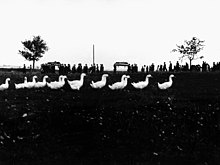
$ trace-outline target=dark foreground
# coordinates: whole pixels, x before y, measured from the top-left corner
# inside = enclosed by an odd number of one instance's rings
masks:
[[[80,91],[72,91],[66,86],[61,90],[49,90],[48,88],[37,90],[14,90],[13,87],[6,91],[0,92],[0,164],[94,164],[156,164],[183,164],[209,165],[220,164],[220,73],[180,73],[176,74],[175,82],[172,88],[167,91],[161,91],[157,89],[156,82],[158,81],[163,82],[167,77],[169,73],[152,73],[153,78],[147,88],[141,91],[133,89],[130,83],[131,82],[145,79],[145,74],[132,74],[128,86],[123,91],[111,91],[106,87],[101,90],[94,90],[89,87],[89,81],[100,79],[100,75],[87,75],[85,84]],[[110,84],[120,79],[120,75],[110,75],[108,82]],[[10,74],[12,81],[22,81],[22,76]],[[0,78],[2,83],[4,78]]]

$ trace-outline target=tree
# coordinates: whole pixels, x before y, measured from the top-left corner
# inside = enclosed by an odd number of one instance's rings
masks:
[[[204,46],[203,43],[206,41],[202,41],[195,37],[194,37],[189,41],[185,40],[183,45],[176,45],[177,47],[177,49],[173,49],[172,52],[178,52],[183,55],[179,58],[182,60],[185,58],[188,58],[190,63],[190,68],[191,70],[192,61],[197,59],[201,59],[204,57],[202,56],[198,56],[197,53],[198,53],[202,50]]]
[[[33,61],[33,70],[35,67],[35,61],[38,61],[42,56],[43,58],[43,54],[47,51],[48,51],[48,49],[47,44],[43,41],[45,40],[42,40],[40,36],[33,36],[33,40],[27,40],[22,42],[23,46],[24,46],[24,50],[19,50],[19,54],[21,54],[25,59],[29,61]]]

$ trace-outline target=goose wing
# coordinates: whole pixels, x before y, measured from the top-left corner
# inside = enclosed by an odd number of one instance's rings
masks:
[[[6,89],[8,89],[9,85],[10,84],[1,84],[0,87],[0,91],[2,91]]]
[[[33,82],[27,82],[24,86],[26,87],[24,88],[29,88],[29,89],[34,87],[35,83]]]
[[[37,82],[37,84],[36,82],[34,87],[37,88],[42,88],[46,86],[46,82]]]
[[[163,90],[164,90],[170,87],[172,84],[171,82],[165,82],[161,84],[159,83],[158,82],[158,87]]]
[[[113,90],[120,89],[122,89],[124,86],[125,85],[121,82],[117,82],[111,85],[109,85],[109,88]]]
[[[70,81],[68,79],[68,83],[71,85],[78,85],[80,82],[80,80],[76,80]]]
[[[18,83],[20,84],[15,84],[15,89],[20,89],[24,88],[24,83]]]
[[[147,82],[141,81],[136,83],[131,83],[133,87],[138,88],[136,89],[141,89],[145,88],[148,84]]]
[[[90,85],[92,88],[96,88],[95,84],[92,80],[90,84]]]
[[[93,80],[90,85],[94,88],[100,88],[104,87],[106,83],[103,81],[98,81],[94,83]]]
[[[76,90],[80,90],[80,88],[81,88],[83,84],[70,84],[71,89]]]
[[[61,83],[57,81],[56,81],[48,83],[47,82],[47,86],[52,89],[58,89],[62,86],[60,85]]]

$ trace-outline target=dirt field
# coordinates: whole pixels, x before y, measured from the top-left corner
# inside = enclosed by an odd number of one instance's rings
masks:
[[[0,85],[4,81],[6,77],[11,77],[10,89],[4,91],[0,91],[0,164],[95,164],[165,164],[195,164],[199,165],[216,164],[220,164],[220,73],[174,73],[176,77],[173,85],[168,91],[160,91],[157,87],[157,82],[161,82],[166,81],[170,73],[152,73],[152,78],[149,85],[146,89],[140,91],[133,88],[130,83],[145,79],[146,74],[142,73],[130,74],[131,78],[128,85],[124,90],[118,91],[112,91],[107,87],[100,90],[94,90],[89,85],[92,79],[95,81],[100,79],[101,75],[97,74],[88,75],[85,79],[85,83],[80,91],[71,91],[67,84],[62,90],[51,90],[47,88],[41,89],[28,89],[14,90],[13,82],[23,82],[23,74],[14,72],[7,73],[0,73]],[[121,73],[115,74],[110,73],[107,84],[111,84],[116,81],[120,81]],[[68,79],[78,79],[79,75],[68,75]],[[58,75],[49,75],[51,81],[57,79]],[[40,80],[44,76],[37,73]],[[29,81],[32,75],[27,75]]]

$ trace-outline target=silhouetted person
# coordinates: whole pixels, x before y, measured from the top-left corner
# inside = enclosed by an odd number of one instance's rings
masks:
[[[154,63],[152,63],[149,69],[149,71],[153,72],[154,71],[154,67],[155,67]]]
[[[216,65],[214,61],[213,64],[212,71],[216,71]]]
[[[172,70],[172,64],[170,60],[169,65],[169,72],[173,71]]]
[[[116,65],[114,63],[113,68],[113,72],[116,73]]]
[[[163,70],[163,71],[167,71],[166,64],[164,61]]]
[[[210,71],[211,69],[210,65],[207,63],[207,71]]]
[[[180,66],[178,61],[177,60],[175,70],[178,71],[180,70]]]
[[[144,72],[144,67],[142,65],[141,72]]]
[[[156,71],[159,71],[160,69],[160,65],[157,65],[157,67]]]
[[[96,67],[96,71],[98,74],[99,70],[99,65],[97,63]]]
[[[131,68],[130,64],[128,64],[127,71],[129,74],[131,72]]]
[[[104,70],[104,65],[102,63],[100,66],[100,72],[103,72]]]
[[[61,65],[59,67],[59,75],[65,74],[64,73],[64,67],[65,66]]]
[[[67,66],[68,70],[67,68],[69,74],[70,70],[71,72],[71,67],[69,63]]]
[[[134,72],[137,73],[138,72],[138,68],[137,64],[134,64]]]
[[[82,73],[82,67],[81,63],[79,63],[77,69],[77,73]]]
[[[131,68],[131,72],[134,73],[134,67],[132,63]]]
[[[146,72],[149,72],[149,69],[147,65],[146,68]]]
[[[64,75],[67,75],[69,71],[69,67],[65,64],[64,67]]]
[[[86,63],[83,68],[83,72],[87,74],[88,72],[88,67]]]
[[[24,63],[23,69],[23,73],[26,74],[26,65]]]
[[[95,65],[96,64],[91,64],[91,66],[89,70],[90,70],[90,73],[95,73],[95,68],[96,70]]]
[[[163,66],[161,65],[160,64],[159,71],[163,71]]]
[[[75,63],[72,67],[72,73],[76,73],[76,68]]]

